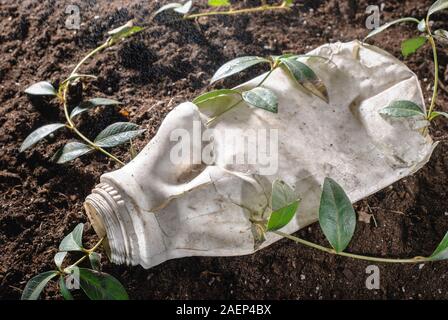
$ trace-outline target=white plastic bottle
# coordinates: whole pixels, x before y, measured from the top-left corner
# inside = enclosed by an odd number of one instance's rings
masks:
[[[383,117],[377,112],[395,100],[410,100],[424,106],[423,96],[416,75],[391,55],[373,46],[365,46],[356,41],[324,45],[310,53],[330,58],[331,62],[321,59],[311,59],[307,62],[323,81],[328,89],[330,100],[329,104],[311,94],[294,82],[288,73],[278,68],[263,85],[277,93],[279,105],[278,115],[242,104],[221,116],[212,128],[206,128],[207,108],[199,110],[193,103],[183,103],[168,114],[157,134],[134,160],[119,170],[102,175],[100,183],[86,199],[85,208],[97,234],[107,237],[111,261],[150,268],[169,259],[189,256],[228,256],[254,253],[252,222],[265,217],[269,210],[270,189],[272,181],[279,178],[294,187],[302,200],[296,216],[282,231],[291,233],[316,221],[322,182],[327,175],[342,184],[353,203],[416,171],[427,162],[434,147],[430,138],[421,134],[422,119],[392,119]],[[182,144],[192,145],[189,160],[178,157]],[[248,138],[248,144],[231,143],[228,132]],[[262,248],[279,239],[277,235],[269,234]],[[249,89],[260,81],[259,77],[242,86]],[[246,164],[236,160],[247,159]]]

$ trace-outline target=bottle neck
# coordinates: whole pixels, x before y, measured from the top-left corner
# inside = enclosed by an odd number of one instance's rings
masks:
[[[128,229],[132,227],[132,223],[127,223],[129,214],[122,198],[118,191],[113,187],[106,183],[99,183],[87,198],[84,204],[88,217],[95,231],[99,237],[104,238],[104,246],[109,257],[112,263],[133,265],[137,264],[133,260],[133,250],[128,234]]]

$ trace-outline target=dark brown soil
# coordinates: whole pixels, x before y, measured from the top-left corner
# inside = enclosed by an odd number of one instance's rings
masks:
[[[92,245],[97,239],[84,214],[82,202],[103,173],[117,168],[114,163],[99,154],[89,155],[63,166],[54,164],[49,160],[53,153],[72,136],[62,132],[31,151],[20,154],[18,148],[25,137],[38,126],[63,119],[60,106],[55,103],[31,102],[23,92],[28,85],[46,79],[58,84],[85,54],[105,39],[105,32],[133,18],[148,29],[122,44],[95,57],[83,70],[100,76],[86,88],[83,95],[91,97],[97,95],[114,97],[126,103],[122,109],[104,108],[81,120],[81,129],[91,138],[112,121],[127,118],[149,130],[137,143],[139,150],[151,139],[167,112],[180,102],[191,99],[205,89],[211,76],[223,62],[238,56],[278,54],[285,51],[302,53],[327,42],[359,40],[368,32],[364,25],[366,8],[373,0],[305,1],[304,6],[293,11],[224,17],[201,18],[197,23],[173,21],[168,18],[152,20],[151,15],[159,5],[154,1],[24,1],[2,0],[0,7],[0,87],[0,299],[17,299],[30,276],[53,268],[53,256],[61,239],[79,222],[86,222],[86,241]],[[104,259],[104,270],[119,278],[133,299],[264,299],[448,299],[447,262],[422,265],[381,265],[381,289],[368,291],[365,286],[367,263],[329,255],[283,240],[251,256],[224,258],[186,258],[167,262],[153,269],[112,265]],[[404,257],[429,254],[448,230],[448,142],[448,123],[440,118],[432,125],[431,135],[441,142],[429,164],[416,174],[356,204],[357,212],[373,213],[377,224],[360,222],[348,251],[370,255]],[[432,0],[384,1],[383,22],[401,16],[424,16]],[[407,59],[407,63],[420,77],[426,96],[430,97],[433,64],[430,47]],[[396,55],[400,56],[400,40],[416,32],[409,26],[400,26],[376,38],[373,42]],[[83,26],[76,32],[65,28],[65,9],[68,4],[79,4]],[[325,244],[325,240],[316,224],[299,232],[302,237]],[[441,71],[448,84],[447,49],[440,51]],[[56,285],[50,285],[42,295],[47,299],[59,299]],[[448,12],[434,16],[437,25],[448,29]],[[442,90],[438,109],[448,111],[448,94]],[[124,159],[130,158],[124,146],[117,154]],[[241,1],[241,6],[257,5],[257,1]],[[235,85],[244,79],[233,79],[225,85]],[[252,70],[246,77],[254,76],[259,70]]]

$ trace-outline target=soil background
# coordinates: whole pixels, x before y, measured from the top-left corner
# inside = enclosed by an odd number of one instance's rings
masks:
[[[25,153],[19,153],[20,144],[31,131],[42,125],[63,120],[62,108],[55,102],[31,101],[23,90],[35,81],[48,80],[57,85],[86,53],[104,41],[106,32],[134,18],[137,25],[148,27],[145,31],[95,57],[81,71],[100,76],[83,88],[85,97],[101,96],[115,98],[123,102],[123,106],[99,108],[78,120],[81,130],[92,138],[109,124],[118,120],[135,122],[147,129],[146,134],[135,142],[139,151],[154,135],[166,114],[179,103],[193,98],[205,90],[213,73],[226,61],[242,55],[271,55],[286,52],[304,53],[324,43],[361,39],[367,34],[365,9],[368,5],[383,4],[381,23],[403,16],[424,17],[431,0],[393,1],[354,0],[298,1],[303,5],[288,12],[270,12],[247,15],[200,18],[196,23],[181,21],[168,14],[152,20],[152,13],[166,1],[28,1],[2,1],[0,9],[0,299],[18,299],[27,281],[36,274],[53,268],[53,257],[62,238],[80,222],[86,223],[85,241],[91,245],[98,240],[85,216],[82,203],[102,174],[117,168],[116,164],[100,154],[88,155],[66,165],[56,165],[49,160],[56,150],[73,137],[62,131]],[[365,284],[367,263],[329,255],[283,240],[250,256],[213,258],[186,258],[169,261],[151,269],[113,265],[103,256],[103,270],[112,274],[123,283],[132,299],[448,299],[448,262],[419,265],[380,265],[381,285],[379,290],[367,290]],[[448,173],[448,121],[441,119],[432,123],[431,136],[440,142],[430,162],[419,172],[356,204],[357,215],[373,214],[374,218],[359,223],[348,251],[370,255],[404,257],[430,254],[448,229],[447,181]],[[433,66],[431,48],[427,46],[406,60],[407,65],[418,74],[426,97],[431,97]],[[400,25],[370,41],[400,58],[400,40],[417,34],[414,25]],[[79,5],[82,23],[79,31],[65,28],[66,7],[71,4]],[[326,245],[326,240],[315,224],[297,233],[302,237]],[[440,52],[442,82],[448,85],[448,53],[446,45]],[[241,77],[234,77],[223,84],[228,87],[254,76],[263,69],[254,68]],[[435,27],[448,28],[448,11],[433,16]],[[62,299],[53,283],[41,294],[44,299]],[[438,109],[448,111],[448,94],[441,89]],[[128,147],[114,149],[119,158],[129,160]],[[233,1],[238,7],[259,5],[258,1]],[[204,0],[196,8],[206,8]],[[79,292],[77,298],[86,298]]]

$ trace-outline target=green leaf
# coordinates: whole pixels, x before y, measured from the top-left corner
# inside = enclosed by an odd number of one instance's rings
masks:
[[[317,76],[312,69],[302,62],[298,61],[294,58],[281,58],[280,60],[286,67],[297,82],[316,96],[328,103],[329,102],[329,98],[327,90],[324,84]]]
[[[57,252],[54,257],[54,261],[58,269],[61,269],[61,266],[67,254],[67,252],[63,251],[65,252]]]
[[[413,22],[419,24],[420,22],[418,19],[410,17],[404,17],[406,18],[401,18],[387,23],[375,29],[368,34],[364,39],[364,41],[382,32],[393,25],[400,23],[407,22]]]
[[[253,106],[259,108],[275,113],[279,112],[278,111],[278,102],[277,97],[271,90],[261,87],[256,87],[248,91],[243,92],[242,95],[244,101]]]
[[[217,90],[214,90],[203,94],[197,97],[193,100],[193,103],[199,106],[199,105],[204,103],[208,101],[220,98],[224,96],[233,95],[235,94],[240,95],[240,92],[235,90],[229,89],[221,89]]]
[[[408,39],[403,41],[401,45],[401,50],[404,57],[407,58],[409,55],[414,53],[427,42],[427,38],[425,36],[421,36],[419,37]]]
[[[108,274],[84,268],[79,268],[80,272],[80,285],[88,297],[92,300],[127,300],[129,299],[126,291],[119,281],[112,276]]]
[[[271,207],[274,211],[285,207],[298,200],[298,198],[294,190],[287,184],[283,181],[278,179],[273,182],[272,186],[271,203]]]
[[[43,126],[37,129],[27,136],[23,142],[21,146],[19,151],[22,152],[34,145],[41,140],[57,130],[65,126],[64,124],[58,123],[54,123],[56,124],[51,124]]]
[[[68,162],[88,153],[89,153],[95,150],[94,149],[87,145],[79,142],[72,142],[68,143],[61,149],[55,154],[56,162],[60,164]]]
[[[271,63],[266,59],[261,57],[255,56],[247,56],[243,57],[240,57],[232,60],[226,63],[219,68],[212,78],[211,83],[213,83],[217,81],[225,78],[240,72],[252,66],[256,65],[260,63]]]
[[[74,300],[74,299],[71,293],[67,287],[66,285],[65,278],[62,276],[60,276],[59,281],[59,286],[60,292],[64,299],[67,300]]]
[[[54,96],[58,95],[56,90],[50,83],[45,81],[41,81],[30,86],[24,92],[30,95],[45,96]]]
[[[59,246],[59,251],[83,251],[82,237],[83,231],[83,227],[84,227],[83,223],[79,223],[74,229],[74,230],[65,237],[61,242]]]
[[[82,102],[81,104],[73,109],[70,115],[70,119],[84,112],[89,110],[89,109],[94,107],[101,106],[119,105],[122,103],[120,102],[112,99],[104,98],[94,98],[87,101]]]
[[[432,112],[431,113],[429,119],[430,121],[440,116],[442,116],[448,118],[448,113],[439,111],[434,111]]]
[[[356,215],[350,200],[343,189],[343,188],[330,178],[326,178],[324,182],[323,191],[321,197],[319,212],[319,221],[321,228],[327,239],[335,250],[338,252],[342,252],[348,245],[354,233],[356,222]]]
[[[438,0],[431,6],[428,12],[428,16],[429,16],[437,12],[448,8],[448,0]]]
[[[36,300],[39,298],[40,294],[48,282],[57,275],[58,275],[58,271],[49,271],[40,274],[36,276],[29,280],[25,287],[24,291],[22,293],[21,300]]]
[[[299,205],[299,201],[294,201],[294,202],[287,206],[283,208],[273,211],[268,222],[268,226],[267,227],[268,231],[272,231],[280,229],[287,225],[292,219],[294,217]]]
[[[230,0],[208,0],[208,5],[214,7],[220,7],[229,6],[232,4],[228,1]]]
[[[100,254],[95,252],[91,252],[89,255],[89,260],[91,264],[93,270],[100,271],[101,265],[101,256]]]
[[[132,21],[133,20],[129,21],[124,25],[112,30],[108,32],[108,34],[113,42],[116,42],[122,39],[129,37],[134,34],[144,30],[144,28],[138,26],[134,26]]]
[[[283,1],[286,5],[290,6],[293,5],[294,1],[295,0],[285,0]]]
[[[401,117],[424,116],[425,114],[421,108],[415,103],[411,101],[403,100],[397,100],[399,101],[394,101],[386,107],[379,111],[379,113],[386,116],[395,117]]]
[[[272,231],[280,229],[286,225],[291,221],[295,214],[298,208],[299,204],[299,200],[294,190],[288,185],[283,181],[279,180],[275,180],[272,186],[271,203],[271,207],[273,211],[269,219],[268,224],[267,230]]]
[[[176,12],[184,15],[188,13],[190,10],[192,5],[192,1],[186,1],[184,4],[180,3],[170,3],[165,5],[161,7],[156,11],[154,15],[156,15],[160,14],[160,13],[168,10],[172,10]]]
[[[443,260],[444,260],[448,259],[448,232],[447,232],[444,237],[435,250],[431,255],[429,258],[434,261]]]
[[[141,134],[146,130],[140,129],[138,125],[128,122],[118,122],[109,126],[99,133],[94,142],[101,147],[108,148],[117,146],[121,144],[129,142],[132,139]]]

